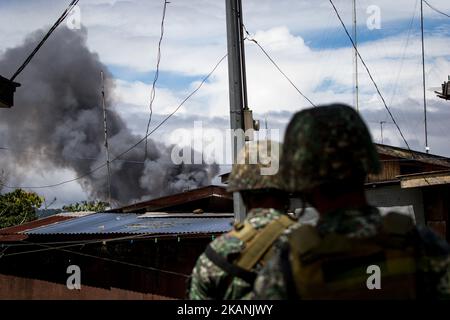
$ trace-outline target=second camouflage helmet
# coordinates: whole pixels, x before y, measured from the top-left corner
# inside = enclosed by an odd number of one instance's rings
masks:
[[[227,191],[234,192],[247,190],[270,189],[284,189],[281,183],[279,175],[279,160],[282,145],[278,142],[267,140],[261,141],[253,141],[245,144],[245,148],[242,149],[237,158],[237,164],[233,165],[232,171],[230,175],[228,184]]]
[[[324,184],[364,177],[368,173],[379,173],[380,165],[377,152],[365,123],[354,109],[348,106],[336,104],[303,110],[295,114],[291,120],[286,131],[282,155],[283,161],[281,168],[281,174],[289,192],[303,192]]]

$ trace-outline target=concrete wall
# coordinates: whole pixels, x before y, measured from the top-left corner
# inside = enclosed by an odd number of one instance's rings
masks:
[[[418,188],[406,189],[401,189],[399,185],[391,185],[389,186],[380,186],[372,187],[366,190],[366,195],[369,203],[374,206],[379,207],[385,207],[408,206],[412,205],[414,210],[415,218],[417,224],[425,224],[424,208],[422,191]]]
[[[383,213],[389,208],[392,207],[392,211],[396,211],[396,207],[403,207],[401,211],[403,212],[407,207],[412,206],[416,223],[425,225],[423,197],[422,192],[419,188],[409,189],[401,189],[399,185],[394,185],[382,186],[371,187],[366,190],[366,196],[370,205],[380,208]],[[317,214],[313,208],[307,208],[304,215],[300,221],[304,223],[310,223],[314,224],[318,218]],[[301,208],[302,206],[301,200],[296,198],[291,198],[290,210],[294,211],[297,208]]]

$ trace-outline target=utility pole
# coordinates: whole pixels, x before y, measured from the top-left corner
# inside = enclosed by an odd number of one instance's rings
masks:
[[[354,78],[355,84],[355,106],[357,111],[359,112],[359,80],[358,69],[358,65],[357,36],[357,15],[356,4],[356,0],[353,0],[353,38],[355,45],[354,51],[354,55],[355,79]]]
[[[228,51],[229,94],[230,106],[230,124],[233,132],[240,129],[245,132],[244,115],[244,110],[248,109],[247,102],[245,66],[245,60],[244,43],[242,25],[242,5],[241,0],[225,0],[226,4],[227,43]],[[244,221],[246,214],[245,206],[239,192],[233,193],[235,220],[240,221]],[[237,139],[232,135],[233,166],[237,164],[237,156],[241,150],[245,147],[245,139]]]
[[[425,61],[424,40],[424,27],[423,6],[423,0],[421,0],[421,28],[422,50],[422,55],[423,87],[423,96],[424,114],[424,118],[425,140],[425,149],[426,153],[429,153],[430,147],[429,149],[428,142],[427,121],[427,112],[426,93],[426,89],[425,68]]]
[[[106,111],[105,96],[104,79],[104,75],[103,71],[101,71],[101,75],[102,89],[101,93],[102,95],[102,102],[104,126],[104,131],[105,145],[104,143],[105,148],[107,164],[107,178],[108,194],[108,198],[109,206],[112,206],[111,201],[111,177],[110,164],[110,160],[108,142],[107,122]]]

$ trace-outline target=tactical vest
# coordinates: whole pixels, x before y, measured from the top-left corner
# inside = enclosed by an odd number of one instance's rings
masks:
[[[284,252],[284,260],[289,268],[285,272],[287,285],[293,284],[288,289],[290,298],[312,299],[316,300],[357,299],[413,299],[417,297],[417,285],[418,255],[414,232],[415,228],[413,222],[409,217],[394,213],[390,213],[383,218],[382,228],[376,236],[362,239],[353,239],[335,233],[331,233],[321,237],[315,227],[306,225],[300,227],[291,234],[289,250]],[[378,266],[381,289],[374,288],[376,284],[376,275]]]
[[[277,219],[272,221],[263,227],[256,229],[247,221],[235,225],[233,230],[228,234],[239,239],[244,243],[243,249],[236,259],[229,261],[226,257],[216,252],[209,244],[205,251],[207,258],[227,273],[229,277],[228,283],[231,283],[233,277],[237,277],[242,279],[252,286],[256,278],[256,274],[254,270],[255,266],[259,263],[264,264],[273,254],[273,244],[285,230],[296,222],[296,221],[286,215],[282,215]]]

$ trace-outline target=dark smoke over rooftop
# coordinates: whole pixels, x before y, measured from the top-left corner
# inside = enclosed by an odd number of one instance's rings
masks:
[[[0,153],[0,168],[6,172],[10,182],[20,183],[20,179],[26,175],[27,170],[33,170],[36,163],[44,163],[45,169],[65,168],[72,169],[77,176],[82,175],[105,162],[103,123],[103,115],[101,105],[101,82],[100,73],[102,69],[106,75],[107,109],[109,142],[111,157],[119,154],[142,138],[132,134],[118,114],[111,109],[114,83],[107,67],[100,62],[97,54],[90,52],[86,45],[87,33],[85,29],[72,31],[64,27],[55,31],[24,71],[16,80],[22,84],[15,96],[15,106],[11,109],[0,110],[0,147],[7,147],[11,148],[7,155]],[[216,166],[193,165],[174,165],[170,159],[171,147],[150,139],[148,145],[148,157],[145,163],[140,163],[144,158],[144,143],[111,164],[112,172],[112,198],[121,203],[126,203],[143,198],[151,198],[181,191],[209,184],[213,175],[217,172]],[[43,35],[42,30],[28,36],[23,45],[7,50],[0,58],[0,74],[10,76],[32,50]],[[106,167],[78,181],[91,198],[107,200]],[[137,162],[127,162],[119,160],[134,160]]]

